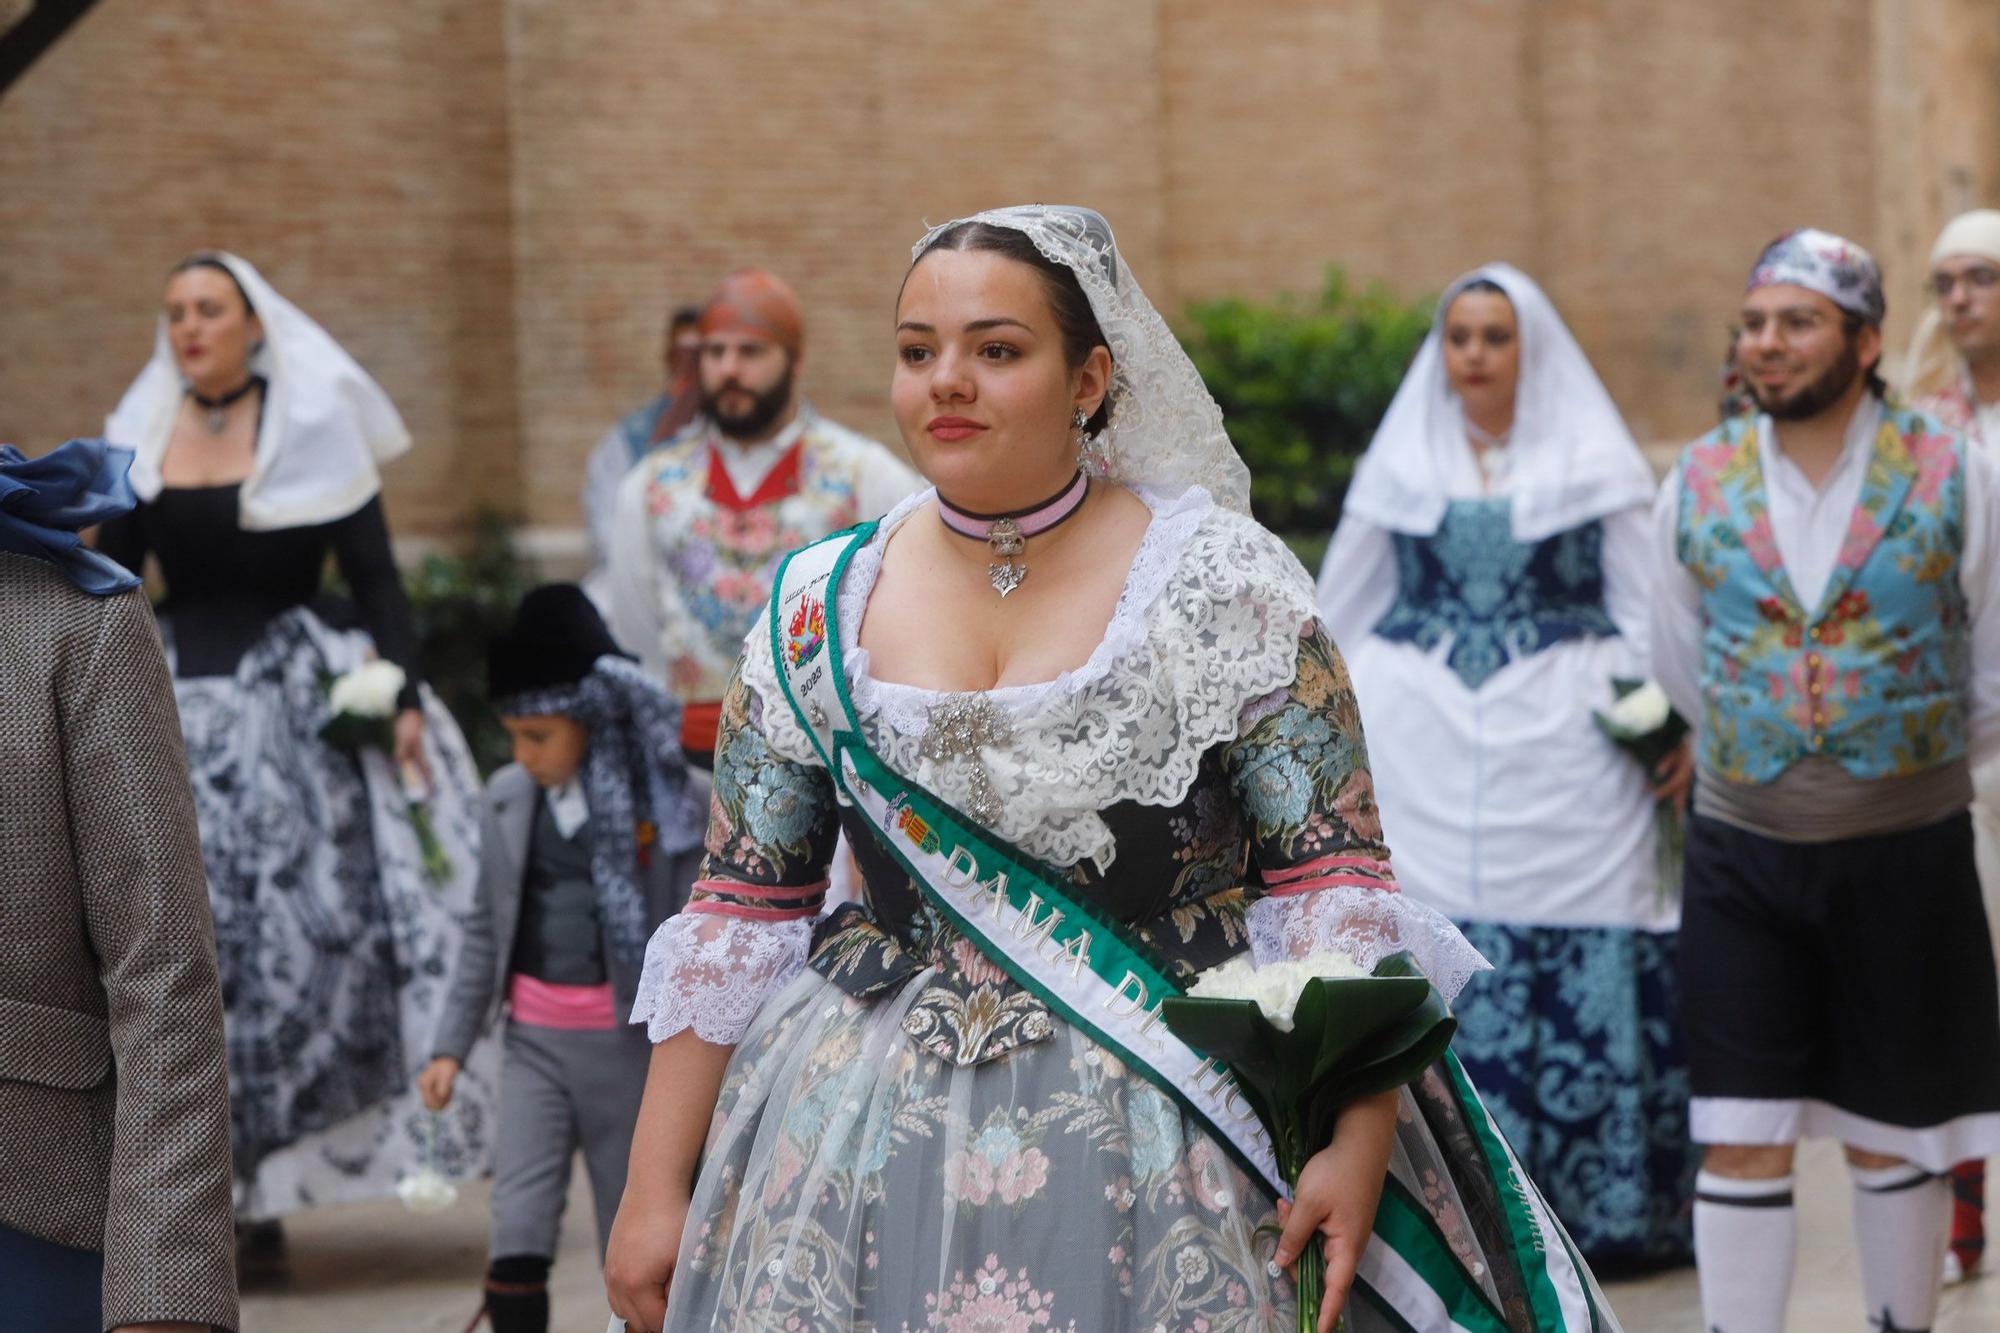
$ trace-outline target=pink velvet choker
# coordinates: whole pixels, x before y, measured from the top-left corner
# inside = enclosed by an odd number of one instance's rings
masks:
[[[979,514],[954,507],[941,493],[938,497],[939,513],[946,526],[960,535],[987,542],[995,558],[988,568],[989,581],[1003,599],[1025,579],[1029,567],[1018,559],[1024,552],[1026,539],[1046,532],[1068,519],[1080,508],[1088,493],[1089,477],[1080,469],[1062,491],[1044,502],[1020,510],[999,514]]]

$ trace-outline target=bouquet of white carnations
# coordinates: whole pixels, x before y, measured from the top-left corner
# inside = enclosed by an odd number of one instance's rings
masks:
[[[1612,742],[1642,765],[1650,782],[1655,779],[1660,764],[1679,748],[1690,731],[1688,725],[1673,707],[1663,689],[1656,682],[1613,679],[1614,705],[1606,712],[1592,712],[1596,725]],[[1656,894],[1662,897],[1677,892],[1681,874],[1685,837],[1681,813],[1670,800],[1656,801]]]
[[[407,680],[404,671],[392,662],[377,659],[365,663],[344,674],[323,680],[331,716],[320,728],[320,737],[333,747],[357,754],[364,749],[373,748],[394,756],[394,719],[398,709],[398,698]],[[406,768],[399,775],[407,805],[407,812],[419,845],[425,876],[438,886],[449,882],[453,869],[432,825],[426,803],[429,794],[418,775]]]
[[[416,1171],[404,1173],[395,1185],[395,1193],[406,1210],[420,1214],[446,1211],[456,1202],[458,1195],[457,1186],[437,1167],[440,1112],[428,1112],[426,1122],[423,1164]]]
[[[1165,999],[1161,1014],[1168,1027],[1198,1053],[1226,1065],[1271,1138],[1281,1173],[1293,1187],[1311,1155],[1331,1142],[1337,1116],[1351,1102],[1407,1083],[1444,1054],[1456,1027],[1444,1000],[1406,952],[1390,956],[1370,972],[1345,954],[1329,952],[1259,967],[1246,954],[1202,973],[1183,997]],[[1324,1262],[1315,1236],[1296,1263],[1297,1329],[1315,1330],[1324,1296]]]

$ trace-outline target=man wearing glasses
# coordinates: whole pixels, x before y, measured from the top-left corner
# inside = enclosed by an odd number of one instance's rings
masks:
[[[1705,1146],[1694,1217],[1705,1326],[1728,1333],[1781,1333],[1795,1250],[1793,1150],[1801,1137],[1832,1136],[1846,1145],[1870,1329],[1928,1330],[1936,1312],[1945,1239],[1945,1170],[2000,1149],[2000,997],[1975,868],[1969,812],[1972,760],[2000,739],[2000,481],[1991,458],[1934,418],[1884,400],[1879,365],[1884,304],[1879,268],[1863,248],[1820,230],[1799,230],[1773,241],[1752,270],[1740,311],[1737,361],[1757,409],[1732,418],[1686,450],[1655,511],[1661,581],[1654,602],[1654,674],[1697,728],[1697,781],[1687,837],[1682,932],[1683,1026],[1691,1073],[1693,1138]]]
[[[2000,210],[1980,209],[1955,217],[1940,233],[1930,255],[1933,305],[1920,322],[1906,362],[1903,386],[1908,398],[1924,411],[1965,434],[1974,446],[2000,454]],[[1977,1272],[1985,1249],[1984,1219],[1985,1163],[1977,1160],[1962,1163],[1951,1172],[1952,1222],[1944,1272],[1949,1283]],[[1975,772],[1974,826],[1978,871],[1991,919],[2000,893],[2000,765],[1986,764]]]
[[[1911,402],[1989,450],[2000,450],[2000,210],[1980,209],[1957,216],[1942,230],[1931,252],[1931,283],[1935,304],[1920,323],[1908,357],[1903,386]]]

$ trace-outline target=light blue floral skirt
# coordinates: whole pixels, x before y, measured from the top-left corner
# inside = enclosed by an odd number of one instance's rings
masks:
[[[808,969],[767,1005],[736,1051],[722,1088],[671,1287],[668,1330],[823,1330],[1093,1333],[1154,1329],[1239,1333],[1291,1328],[1291,1282],[1271,1266],[1273,1203],[1174,1102],[1104,1049],[1058,1020],[1051,1036],[975,1066],[955,1066],[908,1036],[903,1023],[930,972],[891,993],[856,999]],[[1389,1189],[1461,1274],[1466,1301],[1492,1311],[1497,1328],[1532,1328],[1516,1266],[1495,1259],[1497,1187],[1439,1067],[1405,1090]],[[1349,1329],[1377,1333],[1412,1327],[1360,1292],[1348,1304]],[[1608,1311],[1596,1327],[1616,1330]]]
[[[1453,1007],[1460,1025],[1453,1049],[1523,1164],[1586,1258],[1670,1263],[1691,1259],[1691,1201],[1699,1155],[1688,1134],[1689,1078],[1678,1035],[1677,935],[1617,928],[1563,928],[1460,921],[1461,930],[1495,967],[1471,980]]]

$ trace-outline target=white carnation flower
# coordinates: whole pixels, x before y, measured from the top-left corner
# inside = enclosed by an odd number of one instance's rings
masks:
[[[1605,715],[1607,721],[1620,731],[1633,736],[1647,735],[1665,726],[1671,714],[1672,706],[1665,692],[1657,683],[1649,681],[1616,701]]]
[[[372,718],[389,718],[397,711],[397,699],[406,682],[405,672],[396,663],[374,659],[335,679],[329,689],[329,703],[333,713]]]
[[[1247,952],[1201,974],[1187,992],[1190,998],[1241,1000],[1254,1001],[1270,1021],[1282,1031],[1292,1031],[1296,1006],[1307,982],[1315,978],[1347,978],[1371,976],[1371,972],[1352,957],[1334,950],[1258,967]]]
[[[456,1201],[459,1192],[450,1180],[434,1168],[426,1166],[401,1177],[396,1186],[396,1195],[407,1210],[414,1213],[435,1213],[449,1209]]]

